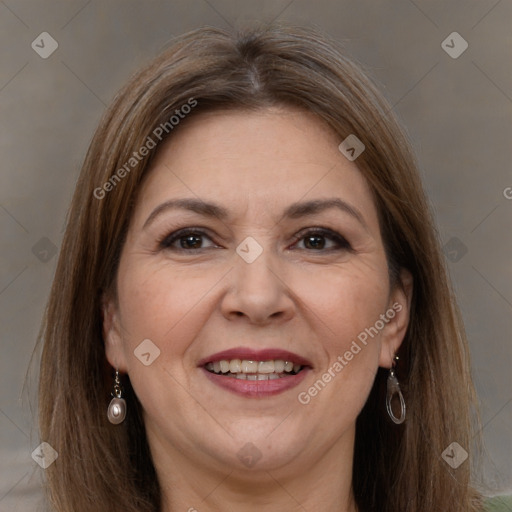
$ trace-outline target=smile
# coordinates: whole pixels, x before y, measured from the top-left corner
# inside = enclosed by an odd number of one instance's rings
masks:
[[[223,389],[247,398],[266,398],[283,392],[299,385],[313,368],[310,361],[296,354],[280,349],[273,349],[257,350],[239,347],[214,354],[199,361],[198,365],[203,371],[208,380]]]
[[[264,361],[242,360],[239,359],[225,360],[210,362],[205,365],[206,370],[210,372],[228,377],[244,380],[256,380],[260,381],[267,380],[273,380],[286,377],[288,375],[296,375],[303,369],[302,365],[280,359]]]

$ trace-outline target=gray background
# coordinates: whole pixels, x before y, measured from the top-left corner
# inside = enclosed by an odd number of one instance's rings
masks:
[[[436,212],[440,233],[466,323],[472,351],[473,373],[482,407],[484,433],[487,449],[482,473],[474,477],[489,494],[512,491],[512,347],[511,224],[512,198],[511,148],[512,136],[512,30],[512,3],[506,0],[448,1],[443,0],[335,1],[278,0],[274,1],[192,0],[188,1],[83,0],[0,0],[0,140],[1,150],[0,225],[1,233],[0,304],[1,332],[0,389],[0,511],[35,511],[40,498],[39,484],[43,471],[30,456],[40,442],[34,422],[38,356],[36,352],[24,389],[24,381],[56,263],[66,212],[84,154],[103,110],[126,79],[167,43],[170,37],[205,24],[227,28],[245,21],[281,19],[316,25],[344,42],[348,53],[368,67],[409,132],[415,147],[431,202]],[[49,32],[58,43],[58,49],[45,60],[30,47],[42,32]],[[455,30],[470,44],[458,58],[451,58],[440,45]]]

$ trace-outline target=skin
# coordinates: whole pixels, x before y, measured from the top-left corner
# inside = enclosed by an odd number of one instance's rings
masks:
[[[127,373],[143,408],[148,440],[163,493],[162,512],[187,511],[293,511],[297,510],[356,511],[351,489],[355,421],[370,392],[378,367],[389,368],[408,327],[412,279],[408,272],[402,271],[403,286],[390,288],[387,264],[376,209],[368,185],[354,162],[350,162],[338,151],[339,138],[311,113],[276,108],[252,112],[233,111],[202,114],[184,123],[160,149],[140,190],[119,265],[116,299],[104,297],[104,333],[108,362],[122,373]],[[268,398],[245,398],[210,383],[196,363],[206,356],[238,346],[257,348],[284,348],[310,359],[314,368],[299,386]],[[397,302],[402,308],[326,386],[306,406],[297,400],[298,393],[307,391],[350,347],[353,340]],[[365,225],[349,214],[335,208],[294,219],[283,218],[283,210],[294,202],[337,197],[359,210]],[[153,210],[167,200],[189,197],[217,203],[227,209],[230,216],[223,220],[180,209],[166,209],[143,227]],[[202,228],[207,234],[189,243],[178,239],[171,248],[161,248],[158,240],[184,227]],[[253,237],[264,251],[253,263],[246,263],[235,250],[247,236]],[[158,358],[145,367],[133,353],[143,339],[149,339],[161,350]],[[348,250],[329,237],[304,236],[304,230],[321,226],[344,236],[353,250]],[[251,468],[244,465],[236,454],[247,443],[252,443],[262,456]]]

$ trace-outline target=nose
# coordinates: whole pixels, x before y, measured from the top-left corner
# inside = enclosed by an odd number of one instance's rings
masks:
[[[235,268],[228,273],[229,287],[222,299],[221,309],[224,316],[230,320],[244,320],[252,324],[266,325],[272,323],[280,323],[289,320],[294,316],[295,308],[292,292],[281,267],[276,262],[274,257],[268,251],[264,251],[253,263],[248,263],[236,255],[235,260]]]

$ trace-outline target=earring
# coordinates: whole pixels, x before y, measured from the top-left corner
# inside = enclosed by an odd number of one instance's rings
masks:
[[[109,421],[113,424],[119,424],[125,420],[126,414],[126,401],[122,397],[122,388],[120,383],[119,374],[118,370],[116,370],[114,381],[114,386],[111,395],[113,397],[109,404],[107,412],[107,416]]]
[[[386,407],[388,414],[391,419],[395,424],[399,424],[403,423],[405,419],[406,411],[405,401],[399,385],[398,379],[396,378],[394,369],[396,362],[399,358],[395,356],[392,367],[389,372],[389,375],[387,381],[387,386]],[[393,399],[395,395],[398,395],[400,401],[401,413],[398,419],[394,414],[391,405]]]

